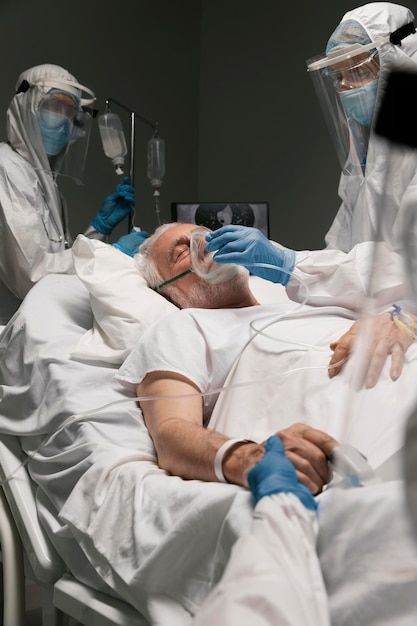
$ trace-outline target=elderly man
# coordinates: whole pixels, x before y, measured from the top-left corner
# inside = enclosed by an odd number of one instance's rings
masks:
[[[214,404],[214,396],[209,394],[204,401],[197,393],[205,393],[222,386],[233,362],[250,336],[250,322],[254,314],[254,308],[260,306],[249,288],[247,271],[243,268],[224,282],[210,284],[192,272],[181,275],[190,268],[190,236],[196,225],[179,224],[157,231],[140,256],[149,267],[148,279],[167,297],[184,310],[162,320],[138,347],[122,368],[118,378],[123,382],[138,383],[138,396],[183,396],[168,401],[158,400],[143,403],[142,408],[146,424],[156,447],[160,467],[183,478],[212,481],[223,480],[247,487],[247,473],[264,455],[264,445],[248,441],[228,441],[224,436],[204,428]],[[278,434],[283,441],[287,456],[296,466],[298,478],[314,493],[318,493],[329,480],[328,458],[337,441],[320,431],[297,424]],[[174,333],[180,342],[188,341],[178,353],[179,361],[170,363],[164,356],[164,337],[173,337]],[[202,358],[208,365],[206,383],[197,379],[189,372],[202,370],[197,364]],[[157,346],[161,346],[160,357],[156,355]],[[176,361],[175,348],[170,351]],[[218,345],[211,350],[213,343]]]
[[[228,439],[221,434],[206,428],[215,397],[209,390],[222,386],[233,361],[250,335],[249,322],[255,310],[262,308],[249,288],[247,270],[228,265],[220,266],[207,259],[205,263],[209,272],[216,265],[214,285],[190,270],[190,239],[196,225],[177,225],[159,228],[142,255],[143,269],[150,283],[175,303],[185,309],[166,318],[170,320],[160,335],[158,330],[142,342],[152,356],[144,367],[148,370],[137,389],[138,395],[162,398],[167,395],[170,399],[141,402],[145,422],[156,448],[159,466],[168,472],[186,479],[228,482],[250,488],[257,504],[258,523],[251,535],[238,546],[230,563],[232,586],[236,589],[236,580],[248,584],[244,572],[255,551],[261,558],[259,565],[266,573],[271,567],[276,571],[272,584],[278,584],[285,596],[278,604],[263,583],[264,573],[252,587],[252,601],[256,607],[260,599],[269,598],[269,611],[257,611],[260,620],[268,616],[278,623],[294,624],[303,623],[320,626],[330,623],[325,589],[315,550],[317,533],[316,506],[312,493],[318,493],[331,477],[328,458],[337,441],[321,431],[299,423],[279,431],[262,444],[242,439]],[[183,347],[171,348],[170,355],[179,354],[182,362],[161,364],[162,353],[155,346],[163,346],[165,333],[172,334],[172,322],[175,327],[175,337],[191,339]],[[233,594],[227,591],[228,607],[214,603],[217,624],[226,624],[242,618],[241,609]],[[133,383],[138,375],[138,362],[144,355],[140,348],[124,365],[118,377],[120,381]],[[194,377],[191,372],[201,371],[200,362],[209,363],[206,373],[211,385]],[[196,615],[196,624],[212,623],[213,614],[205,615],[205,609]],[[276,562],[264,558],[272,550],[280,555]],[[264,529],[271,524],[270,537],[265,537]],[[210,392],[204,401],[200,392]],[[217,331],[226,327],[224,337]],[[311,586],[311,576],[316,583]]]
[[[212,623],[214,610],[218,624],[228,624],[238,616],[247,615],[247,604],[241,602],[242,590],[250,591],[251,601],[265,597],[275,619],[264,623],[328,623],[320,567],[314,564],[316,533],[313,494],[319,494],[332,477],[328,462],[338,441],[322,430],[298,423],[278,430],[261,443],[241,438],[228,438],[209,423],[216,401],[231,368],[252,337],[251,323],[254,318],[301,307],[293,303],[261,305],[249,287],[247,270],[226,264],[222,275],[212,271],[213,261],[208,257],[208,276],[216,274],[214,283],[191,270],[192,262],[190,246],[196,226],[191,224],[170,224],[160,227],[142,246],[136,259],[149,284],[182,309],[158,322],[145,334],[119,371],[118,380],[137,391],[146,425],[154,443],[160,467],[169,473],[187,479],[227,482],[251,488],[256,503],[254,528],[250,536],[239,541],[224,578],[196,618],[196,625]],[[402,562],[410,555],[410,539],[401,542],[402,529],[397,524],[398,494],[393,483],[365,490],[335,499],[337,515],[341,517],[354,509],[367,517],[371,509],[392,518],[383,534],[377,533],[378,541],[387,545],[391,531],[400,536],[400,544],[394,546]],[[343,567],[326,549],[337,535],[332,519],[324,507],[320,520],[322,539],[320,559],[325,573],[335,577],[334,601],[344,606],[345,594]],[[380,315],[378,330],[384,333],[383,361],[394,346],[401,345],[403,351],[412,341],[409,334],[398,326],[390,313]],[[273,593],[251,574],[250,563],[260,558],[256,571],[275,571],[275,583],[284,591],[275,602]],[[358,529],[357,542],[349,550],[366,554],[376,530],[373,524]],[[348,355],[358,323],[344,337],[344,352]],[[411,581],[405,593],[410,595],[412,607],[416,585]],[[394,589],[398,580],[387,573],[387,587]],[[295,555],[291,548],[302,544],[306,549]],[[369,563],[375,562],[375,553],[370,546]],[[298,500],[288,502],[284,499],[294,495]],[[378,353],[376,360],[379,372],[381,357]],[[378,562],[376,567],[386,568],[386,563]],[[374,348],[377,353],[381,345],[376,341]],[[365,567],[361,573],[367,579],[368,573]],[[409,599],[405,598],[403,606],[409,607]],[[254,424],[260,416],[252,415]]]
[[[144,418],[155,445],[160,466],[171,473],[186,478],[196,478],[209,481],[221,480],[247,486],[247,473],[264,455],[264,445],[244,440],[234,441],[206,428],[216,399],[215,390],[222,387],[230,370],[252,333],[250,323],[256,315],[276,311],[276,305],[259,305],[248,284],[248,272],[243,268],[226,273],[213,284],[191,271],[190,238],[197,226],[190,224],[172,224],[161,226],[142,247],[138,257],[139,263],[149,283],[183,310],[156,324],[138,345],[119,372],[119,381],[137,387],[138,396],[157,396],[159,400],[142,402]],[[316,495],[329,480],[328,458],[337,441],[323,432],[299,423],[277,433],[283,442],[286,455],[296,467],[298,479]],[[394,352],[398,360],[396,371],[400,370],[402,353],[412,341],[410,335],[397,327],[387,312],[379,320],[384,336],[384,350],[381,359],[380,344],[375,344],[376,357],[371,357],[369,368],[379,374],[382,360],[400,344],[402,349]],[[349,353],[351,341],[356,331],[352,329],[343,340],[343,357]]]

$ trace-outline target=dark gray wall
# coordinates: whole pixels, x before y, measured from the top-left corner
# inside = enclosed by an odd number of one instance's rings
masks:
[[[306,59],[321,52],[330,33],[350,3],[327,0],[308,4],[302,11],[298,3],[269,0],[235,2],[219,0],[203,2],[201,50],[200,142],[199,185],[200,196],[225,200],[270,201],[270,229],[274,238],[288,246],[299,248],[322,247],[324,233],[337,206],[337,187],[338,168],[327,132],[306,69]]]
[[[306,67],[306,60],[323,52],[328,38],[346,11],[363,3],[350,0],[317,0],[313,2],[296,2],[268,0],[202,0],[199,165],[199,198],[210,200],[241,200],[246,201],[269,200],[271,213],[270,220],[272,236],[283,244],[298,249],[323,247],[323,238],[339,206],[337,191],[340,171],[335,152]],[[416,1],[407,4],[416,15]]]
[[[321,53],[330,34],[344,13],[353,6],[350,0],[323,0],[306,3],[270,0],[242,1],[207,0],[203,3],[201,53],[200,139],[199,184],[200,198],[253,201],[266,199],[270,204],[270,222],[272,237],[284,244],[298,249],[322,247],[324,235],[338,206],[337,189],[339,170],[332,144],[306,68],[306,59]]]
[[[5,111],[12,96],[17,78],[21,71],[39,63],[55,63],[68,69],[82,83],[95,91],[99,108],[103,113],[105,98],[113,97],[146,118],[160,122],[160,134],[166,141],[166,174],[161,192],[162,218],[170,220],[170,199],[187,195],[197,197],[197,154],[199,95],[199,40],[200,0],[99,0],[74,0],[64,3],[48,0],[0,0],[0,17],[1,31],[0,48],[2,87],[0,91],[0,138],[4,140]],[[118,181],[111,163],[103,154],[97,125],[93,125],[83,187],[76,187],[72,182],[61,179],[60,186],[64,191],[70,210],[71,231],[73,235],[83,231],[99,207],[105,195],[112,192]],[[152,135],[152,129],[136,120],[136,137],[135,180],[137,196],[137,225],[152,231],[156,225],[152,190],[146,175],[146,143]],[[127,140],[130,130],[130,115],[114,107],[124,123]],[[124,223],[121,234],[127,231]]]
[[[356,5],[347,0],[321,0],[300,3],[274,0],[111,0],[74,0],[59,6],[55,0],[0,0],[2,77],[0,97],[0,115],[3,120],[19,72],[37,63],[52,62],[66,67],[83,83],[95,90],[101,112],[106,98],[115,98],[145,117],[160,122],[160,134],[166,141],[166,175],[161,192],[161,214],[164,221],[170,220],[170,203],[174,201],[270,201],[272,238],[297,249],[322,247],[324,236],[339,205],[337,194],[339,165],[306,68],[306,59],[322,52],[329,36],[345,12]],[[107,194],[112,192],[117,181],[111,164],[102,151],[97,126],[93,127],[86,167],[84,187],[78,188],[68,181],[61,183],[70,206],[72,233],[82,232]],[[151,187],[146,177],[146,143],[152,133],[151,129],[137,121],[135,182],[137,199],[137,224],[150,231],[156,226]],[[120,115],[129,134],[129,115],[115,109]],[[416,0],[407,3],[416,14]],[[116,237],[125,232],[124,224],[116,232]]]

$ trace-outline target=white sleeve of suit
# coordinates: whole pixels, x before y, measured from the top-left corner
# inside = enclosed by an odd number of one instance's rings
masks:
[[[316,513],[305,508],[293,494],[279,494],[262,498],[255,508],[251,532],[240,537],[233,547],[230,559],[221,580],[209,595],[192,622],[192,626],[229,626],[233,624],[250,624],[254,626],[269,626],[273,624],[284,626],[325,626],[330,625],[327,596],[316,551],[316,539],[318,526]]]
[[[341,306],[352,310],[360,309],[363,303],[363,296],[367,294],[370,277],[372,281],[371,289],[380,307],[389,306],[394,302],[404,299],[406,295],[405,270],[402,257],[388,249],[383,243],[364,242],[357,245],[348,253],[328,248],[322,250],[297,252],[296,264],[289,282],[286,288],[288,296],[294,301],[305,302],[314,306]]]

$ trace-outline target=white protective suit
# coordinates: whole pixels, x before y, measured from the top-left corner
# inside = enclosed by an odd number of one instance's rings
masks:
[[[56,182],[56,175],[51,169],[41,138],[37,117],[38,105],[52,86],[38,85],[14,96],[7,111],[7,143],[0,143],[0,324],[5,324],[18,308],[22,299],[33,285],[43,276],[50,273],[73,273],[72,255],[69,249],[71,243],[65,207]],[[62,67],[47,64],[34,67],[22,73],[18,80],[16,90],[24,80],[30,84],[37,79],[44,77],[52,79],[72,81],[77,84],[76,79]],[[90,228],[88,235],[103,239],[98,232]]]
[[[407,148],[397,148],[394,153],[389,144],[371,130],[367,156],[366,168],[364,174],[341,174],[338,192],[342,202],[332,225],[325,238],[328,247],[349,251],[359,242],[374,240],[377,213],[381,208],[381,192],[385,194],[387,211],[384,216],[384,232],[388,233],[395,248],[400,245],[403,219],[407,208],[417,204],[417,155]],[[382,2],[373,2],[354,9],[345,14],[341,21],[352,19],[357,21],[367,32],[372,41],[388,35],[415,19],[410,10],[397,4]],[[417,34],[411,34],[404,38],[399,46],[389,43],[378,48],[380,71],[376,107],[377,112],[382,99],[387,77],[393,69],[417,72]],[[386,186],[388,168],[395,173],[395,185]]]

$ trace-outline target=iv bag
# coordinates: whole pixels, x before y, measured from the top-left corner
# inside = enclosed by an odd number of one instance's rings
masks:
[[[147,144],[147,176],[153,186],[160,186],[165,173],[165,141],[158,137],[152,137]]]
[[[110,158],[115,166],[117,174],[123,174],[123,170],[124,158],[127,152],[126,142],[122,125],[118,115],[111,113],[106,113],[98,117],[98,124],[104,152],[106,156]]]

